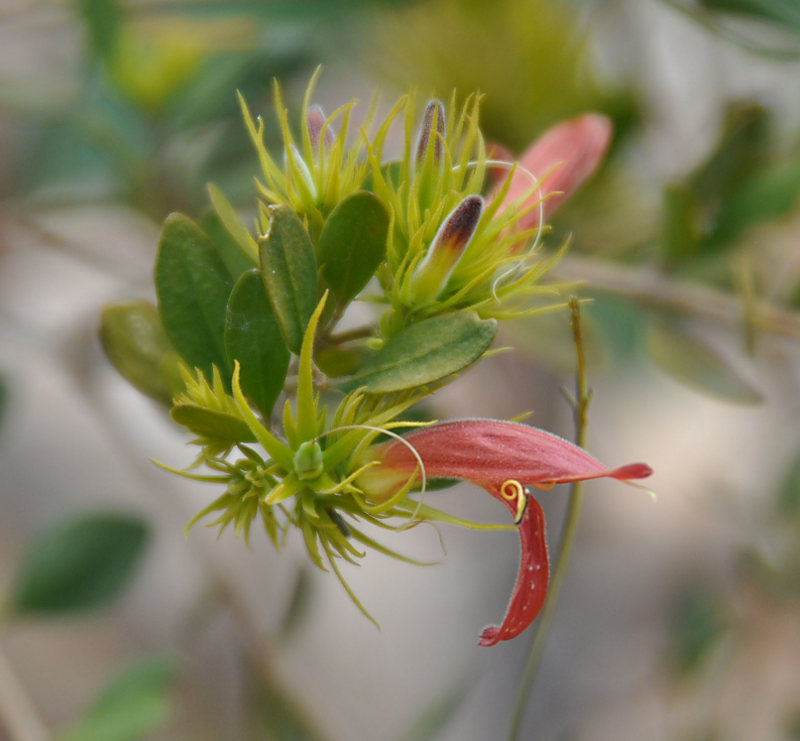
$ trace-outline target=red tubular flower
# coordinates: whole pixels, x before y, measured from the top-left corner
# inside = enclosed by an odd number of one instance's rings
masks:
[[[543,217],[545,222],[552,213],[576,191],[582,183],[592,175],[602,161],[612,137],[612,123],[606,116],[591,113],[557,124],[532,144],[519,159],[520,169],[514,174],[508,191],[499,210],[501,212],[521,196],[530,191],[532,184],[529,173],[542,180],[541,185],[530,197],[535,201],[544,199],[542,203]],[[535,228],[539,223],[540,212],[538,208],[532,210],[521,219],[518,228],[522,229]]]
[[[424,464],[426,477],[455,477],[470,481],[484,488],[509,509],[519,529],[521,544],[521,562],[515,589],[503,623],[499,626],[486,627],[478,643],[487,646],[515,637],[531,624],[540,611],[546,595],[549,577],[544,515],[537,501],[525,491],[525,484],[545,489],[555,484],[609,476],[622,481],[647,477],[653,472],[647,464],[637,463],[610,470],[579,447],[551,433],[522,424],[486,419],[473,419],[445,422],[418,429],[405,436],[408,445],[396,441],[383,445],[378,453],[382,465],[368,472],[376,493],[383,487],[385,496],[394,491],[411,475],[419,474],[418,463],[409,446],[413,446]]]

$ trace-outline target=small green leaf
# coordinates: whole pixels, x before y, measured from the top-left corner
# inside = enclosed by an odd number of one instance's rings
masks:
[[[463,311],[427,319],[411,326],[389,339],[383,347],[366,362],[361,372],[350,380],[344,387],[349,390],[364,386],[372,393],[383,393],[414,388],[428,384],[464,369],[480,357],[492,342],[496,332],[497,322],[491,319],[481,320],[475,312]]]
[[[299,354],[306,326],[317,304],[317,268],[311,241],[301,221],[288,205],[270,206],[270,225],[267,233],[259,239],[261,272],[269,299],[288,347],[292,352]]]
[[[171,410],[170,415],[175,422],[186,427],[191,431],[199,436],[224,442],[254,442],[255,438],[247,424],[240,419],[224,412],[205,408],[188,403],[175,405]]]
[[[239,247],[242,253],[248,257],[253,264],[258,263],[258,244],[241,221],[233,206],[223,193],[214,184],[209,183],[207,187],[210,200],[221,223]]]
[[[52,614],[89,609],[103,605],[118,595],[132,576],[142,555],[148,534],[148,528],[140,518],[115,514],[90,514],[67,520],[59,523],[36,538],[24,555],[14,582],[10,603],[11,610],[18,614]]]
[[[338,378],[350,375],[356,372],[363,362],[367,354],[366,350],[362,347],[353,347],[347,348],[331,347],[320,350],[315,357],[315,364],[324,374],[331,378]]]
[[[127,667],[112,680],[79,723],[66,734],[59,737],[59,741],[137,741],[148,737],[166,722],[170,713],[169,685],[173,680],[178,667],[176,658],[168,655],[158,655],[141,660]]]
[[[651,325],[647,339],[647,350],[650,357],[659,368],[676,380],[697,391],[725,401],[746,404],[754,404],[762,401],[762,395],[749,382],[744,379],[717,353],[698,339],[674,326],[661,323]]]
[[[234,281],[246,271],[255,267],[256,263],[243,253],[239,245],[230,234],[220,220],[217,214],[209,210],[204,213],[200,222],[200,227],[214,247],[225,265],[228,272]]]
[[[163,403],[170,403],[173,396],[184,388],[179,369],[180,358],[170,342],[162,326],[158,311],[152,304],[143,301],[129,304],[112,305],[104,308],[101,317],[100,338],[105,352],[110,362],[123,377],[141,392]]]
[[[268,421],[274,405],[283,388],[290,356],[271,305],[266,295],[264,283],[258,271],[254,269],[243,274],[234,287],[229,300],[225,333],[225,341],[230,363],[237,359],[241,366],[240,380],[243,391],[255,404]]]
[[[373,193],[357,192],[347,197],[336,206],[327,219],[320,235],[317,254],[322,276],[330,287],[340,306],[347,304],[364,288],[385,257],[389,220],[389,215],[384,205]]]
[[[155,267],[155,283],[163,326],[174,346],[190,366],[200,368],[207,377],[213,377],[212,365],[217,365],[225,377],[230,370],[224,343],[224,331],[227,302],[233,282],[225,264],[199,227],[183,214],[173,213],[165,221]]]

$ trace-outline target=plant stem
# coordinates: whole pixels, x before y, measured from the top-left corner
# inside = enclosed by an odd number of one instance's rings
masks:
[[[576,482],[571,485],[566,515],[562,529],[556,562],[553,570],[547,595],[518,688],[508,741],[514,741],[518,739],[530,690],[535,679],[553,619],[573,548],[583,502],[582,482]],[[585,438],[586,412],[591,396],[587,389],[585,370],[585,359],[582,330],[580,322],[580,303],[574,295],[569,302],[577,360],[574,409],[575,433],[576,444],[582,446]]]
[[[747,322],[754,330],[800,340],[800,313],[782,308],[769,301],[753,299],[748,307],[739,297],[699,283],[664,275],[653,269],[627,266],[596,258],[568,255],[561,260],[555,270],[562,280],[587,282],[591,293],[600,292],[630,299],[642,306],[718,322],[734,328]]]
[[[7,730],[9,741],[45,741],[50,738],[50,733],[38,714],[28,693],[4,653],[0,650],[0,724]]]

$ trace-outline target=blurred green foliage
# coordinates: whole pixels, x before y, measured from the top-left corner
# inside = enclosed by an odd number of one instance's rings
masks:
[[[677,596],[672,610],[670,636],[670,661],[678,678],[688,677],[698,670],[729,626],[729,621],[725,613],[725,603],[712,584],[704,584],[689,585]]]
[[[635,111],[631,96],[611,89],[609,82],[602,80],[593,61],[589,29],[582,25],[579,6],[562,0],[499,0],[489,3],[472,0],[431,0],[402,10],[383,19],[368,56],[385,77],[403,89],[414,85],[425,94],[432,93],[446,99],[454,88],[462,97],[477,89],[486,95],[481,108],[481,127],[489,141],[497,141],[519,152],[542,130],[557,121],[591,109],[607,113],[615,119],[619,132]]]
[[[171,711],[170,687],[178,670],[178,660],[172,655],[156,655],[141,659],[121,671],[109,683],[78,723],[64,735],[58,737],[58,741],[137,741],[146,739],[167,721]]]
[[[100,607],[119,595],[129,582],[143,554],[150,531],[144,521],[134,516],[115,514],[89,513],[60,521],[37,536],[21,559],[7,606],[12,615],[54,615]]]

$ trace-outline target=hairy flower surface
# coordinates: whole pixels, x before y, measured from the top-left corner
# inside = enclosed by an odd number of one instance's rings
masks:
[[[509,186],[503,195],[498,212],[502,214],[508,208],[522,208],[524,215],[517,226],[524,229],[536,228],[547,220],[596,170],[603,160],[611,140],[613,131],[611,120],[600,114],[590,113],[559,123],[536,140],[519,158],[519,168],[512,176]],[[541,208],[528,208],[534,204]],[[532,178],[536,185],[532,189]]]
[[[508,508],[518,526],[521,542],[521,564],[511,602],[502,625],[485,628],[479,643],[488,646],[515,637],[536,618],[544,602],[549,578],[544,516],[538,502],[525,490],[525,484],[545,489],[555,484],[607,477],[624,481],[648,477],[653,471],[646,464],[636,463],[613,469],[607,468],[582,449],[556,435],[522,424],[486,419],[470,419],[440,423],[414,431],[405,436],[404,443],[389,442],[370,454],[380,459],[381,465],[364,472],[358,484],[378,499],[388,496],[411,475],[422,476],[421,459],[426,477],[453,477],[467,480],[484,488]]]

